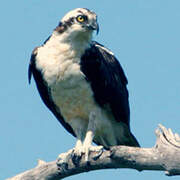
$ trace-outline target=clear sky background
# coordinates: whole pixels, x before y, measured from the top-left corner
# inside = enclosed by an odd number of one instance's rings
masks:
[[[74,146],[76,139],[66,132],[55,118],[42,102],[36,89],[34,81],[28,86],[27,73],[28,65],[31,53],[34,47],[41,45],[44,41],[51,33],[65,13],[72,9],[79,7],[85,7],[95,11],[98,15],[98,19],[100,27],[100,32],[98,36],[94,36],[94,39],[103,44],[114,52],[124,69],[129,81],[128,87],[130,95],[131,117],[131,123],[132,131],[139,141],[142,147],[150,147],[154,146],[156,139],[154,131],[160,123],[180,134],[180,28],[180,0],[116,0],[112,1],[100,0],[64,0],[31,0],[27,1],[23,0],[13,1],[7,0],[1,2],[0,13],[0,20],[1,24],[0,33],[1,64],[0,79],[1,84],[0,103],[1,122],[0,129],[0,179],[4,179],[31,168],[35,167],[38,159],[49,161],[55,160],[58,154],[66,151]],[[140,173],[134,170],[124,169],[118,169],[116,170],[105,170],[90,172],[70,177],[69,179],[76,180],[107,179],[147,180],[158,179],[165,180],[170,178],[164,175],[164,172],[146,171]],[[170,177],[174,180],[179,180],[180,177]]]

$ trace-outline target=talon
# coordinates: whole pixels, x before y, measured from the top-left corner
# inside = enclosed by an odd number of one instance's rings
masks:
[[[100,157],[103,152],[103,146],[88,146],[90,147],[86,147],[85,156],[85,161],[89,161],[89,153],[92,152],[97,152],[99,153],[92,158],[95,160],[96,160]]]
[[[98,154],[93,157],[93,161],[94,160],[100,159],[98,158],[102,155],[103,151],[103,146],[101,146],[101,148],[98,153]]]
[[[80,161],[82,156],[85,152],[83,149],[83,147],[77,147],[79,148],[74,148],[72,154],[72,160],[74,165],[78,166],[78,165]]]
[[[72,161],[75,166],[78,166],[81,159],[81,156],[76,156],[78,155],[73,153],[72,156]]]

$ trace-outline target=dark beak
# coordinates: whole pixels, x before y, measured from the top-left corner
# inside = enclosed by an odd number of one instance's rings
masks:
[[[99,26],[97,22],[90,24],[86,27],[88,27],[88,29],[92,30],[96,30],[96,34],[100,33],[99,32]]]

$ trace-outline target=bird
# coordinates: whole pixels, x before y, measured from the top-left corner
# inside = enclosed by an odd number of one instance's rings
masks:
[[[86,8],[77,8],[68,12],[60,21],[47,40],[42,45],[35,48],[31,55],[28,72],[29,84],[31,81],[31,77],[33,76],[39,93],[42,100],[47,107],[67,131],[77,138],[74,149],[74,153],[78,156],[85,154],[85,157],[88,161],[88,156],[91,151],[95,151],[99,152],[103,149],[109,149],[113,146],[120,145],[140,147],[139,143],[131,132],[130,125],[130,118],[129,95],[127,87],[128,81],[120,63],[112,52],[108,48],[93,40],[93,32],[99,33],[99,26],[96,13]]]

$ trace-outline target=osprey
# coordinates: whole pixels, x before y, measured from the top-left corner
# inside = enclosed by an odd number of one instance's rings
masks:
[[[123,145],[139,147],[139,144],[133,135],[130,130],[130,114],[127,85],[127,79],[120,64],[112,52],[100,44],[92,40],[93,31],[98,31],[97,15],[93,12],[84,8],[78,8],[71,11],[64,16],[58,25],[54,30],[51,36],[46,40],[42,46],[35,48],[32,54],[29,67],[29,83],[33,74],[37,88],[42,99],[45,104],[67,131],[77,138],[77,142],[74,149],[75,154],[80,155],[84,153],[87,160],[89,151],[101,151],[103,146],[106,149],[116,145]],[[98,146],[93,146],[91,142],[95,142]]]

